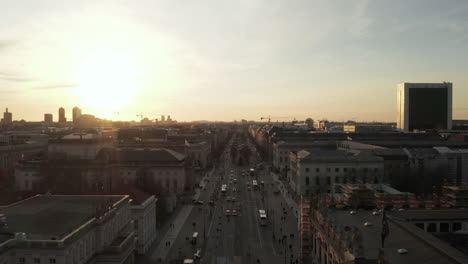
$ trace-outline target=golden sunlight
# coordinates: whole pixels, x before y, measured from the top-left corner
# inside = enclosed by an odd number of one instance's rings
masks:
[[[75,89],[75,93],[79,100],[83,106],[103,111],[119,111],[124,109],[129,106],[136,95],[140,86],[138,78],[141,76],[141,65],[137,64],[136,56],[132,56],[128,50],[122,49],[113,49],[109,47],[105,47],[80,58],[78,69],[77,79],[79,84]]]

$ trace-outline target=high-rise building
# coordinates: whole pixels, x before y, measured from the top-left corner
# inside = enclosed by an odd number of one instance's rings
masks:
[[[53,123],[53,115],[49,113],[45,113],[47,114],[44,114],[44,122],[47,123]]]
[[[82,110],[78,107],[74,107],[72,110],[72,115],[73,123],[76,124],[77,124],[79,119],[82,114]]]
[[[61,123],[65,123],[66,121],[65,113],[65,109],[62,107],[60,107],[59,110],[59,117],[58,122]]]
[[[162,115],[161,117],[161,121],[164,122],[165,122],[165,115]]]
[[[445,129],[451,129],[452,123],[452,83],[446,82],[441,83],[402,83],[398,85],[397,104],[398,108],[397,127],[400,130],[405,131],[422,130]]]
[[[10,112],[8,112],[8,108],[6,108],[6,110],[3,115],[3,124],[8,124],[12,123],[12,113]]]

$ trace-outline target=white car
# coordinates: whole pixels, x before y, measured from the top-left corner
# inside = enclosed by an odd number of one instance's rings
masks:
[[[380,215],[380,211],[373,211],[373,213],[372,214],[376,216],[379,215]]]
[[[358,214],[356,213],[358,212],[353,210],[349,212],[351,216],[352,215]]]
[[[237,211],[236,210],[232,210],[232,214],[233,216],[237,216]]]
[[[231,214],[230,210],[226,210],[225,213],[226,216],[230,216]]]
[[[373,225],[371,222],[365,222],[364,225],[365,227],[369,227]]]
[[[397,252],[399,254],[407,254],[408,252],[406,249],[402,248],[400,249],[398,249]]]

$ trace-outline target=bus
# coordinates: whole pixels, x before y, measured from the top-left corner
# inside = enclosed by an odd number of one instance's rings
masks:
[[[222,194],[226,194],[227,190],[227,186],[228,185],[224,184],[221,186],[221,190]]]
[[[267,215],[265,210],[261,209],[259,211],[260,221],[260,225],[262,226],[266,226],[267,219]]]
[[[258,184],[256,180],[253,180],[252,185],[254,190],[257,190],[258,188]]]

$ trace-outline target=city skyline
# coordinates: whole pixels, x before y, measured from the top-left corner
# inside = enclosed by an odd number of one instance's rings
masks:
[[[85,112],[103,118],[118,120],[137,120],[140,113],[152,119],[168,113],[181,121],[206,120],[230,121],[236,119],[258,120],[263,116],[286,116],[300,120],[310,117],[316,119],[396,122],[397,113],[396,100],[396,85],[401,82],[422,82],[427,83],[448,81],[454,84],[453,119],[467,119],[468,111],[463,102],[468,101],[468,85],[465,44],[468,34],[467,19],[468,3],[460,1],[419,1],[392,3],[361,1],[331,3],[320,1],[298,1],[293,4],[277,1],[264,1],[183,3],[178,1],[129,3],[121,2],[76,2],[72,5],[54,1],[44,1],[48,4],[29,1],[29,9],[22,8],[23,4],[13,2],[5,4],[0,43],[0,81],[1,105],[10,109],[15,120],[42,120],[44,113],[54,112],[61,106],[67,109],[66,118],[71,119],[71,109],[77,105]]]

